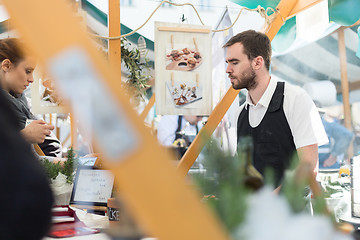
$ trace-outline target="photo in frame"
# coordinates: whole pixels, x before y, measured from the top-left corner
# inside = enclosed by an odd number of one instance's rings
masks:
[[[161,115],[209,115],[212,110],[212,96],[211,63],[211,27],[199,25],[155,22],[155,76],[156,114]]]
[[[92,206],[107,206],[107,200],[112,197],[112,193],[114,184],[114,176],[111,171],[94,167],[86,166],[81,166],[77,169],[70,201],[70,205],[78,205],[85,206],[83,205]]]

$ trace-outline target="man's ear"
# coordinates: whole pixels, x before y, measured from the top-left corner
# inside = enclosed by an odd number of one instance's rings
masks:
[[[260,69],[262,65],[263,66],[264,65],[264,61],[262,57],[260,56],[259,56],[253,59],[253,68],[256,69]]]
[[[4,59],[1,63],[1,68],[3,71],[8,72],[10,69],[12,64],[10,60],[8,59]]]

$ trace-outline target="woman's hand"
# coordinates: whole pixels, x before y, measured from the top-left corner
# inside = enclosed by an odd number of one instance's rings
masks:
[[[43,143],[45,139],[46,136],[49,135],[54,128],[54,126],[46,124],[47,123],[42,120],[34,120],[22,130],[21,131],[22,134],[26,141],[32,144],[36,143],[37,144]]]

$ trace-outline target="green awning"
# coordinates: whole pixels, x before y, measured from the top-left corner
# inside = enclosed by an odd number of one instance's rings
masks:
[[[330,22],[334,22],[340,25],[346,26],[350,26],[356,22],[360,19],[360,0],[328,0],[329,16]],[[296,37],[296,18],[291,18],[283,25],[273,40],[272,43],[274,50],[278,52],[281,52],[288,48],[294,41]],[[266,9],[269,7],[275,9],[278,4],[281,0],[230,0],[233,2],[240,5],[248,8],[253,9],[257,8],[259,5]]]

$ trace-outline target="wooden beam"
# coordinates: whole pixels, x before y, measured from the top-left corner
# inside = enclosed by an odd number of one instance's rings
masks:
[[[39,146],[38,144],[33,144],[33,146],[36,152],[39,156],[45,156],[44,152],[42,150]]]
[[[346,48],[345,43],[344,30],[343,26],[338,29],[338,39],[339,57],[340,61],[341,79],[341,85],[343,100],[344,115],[345,127],[349,129],[350,130],[352,130],[351,118],[351,114],[349,98],[349,86],[347,72]]]
[[[347,65],[346,48],[345,44],[344,27],[340,27],[338,30],[338,37],[339,57],[340,61],[341,77],[342,99],[343,97],[344,119],[344,123],[345,127],[351,131],[352,131],[351,109],[350,107],[349,96],[349,86],[347,72]],[[348,153],[348,157],[352,157],[353,155],[353,148],[352,141],[350,145],[349,145],[347,153]]]
[[[75,117],[73,113],[71,113],[70,116],[70,146],[74,147],[73,148],[73,149],[77,149],[78,136],[77,131],[77,125],[75,119]]]
[[[360,25],[360,19],[353,24],[349,26],[344,27],[346,28],[350,28],[355,26]]]
[[[148,104],[145,107],[143,111],[140,115],[140,119],[142,119],[144,121],[147,116],[149,112],[153,106],[155,102],[155,95],[153,92],[153,94],[149,100]]]
[[[113,37],[120,36],[121,34],[120,13],[120,0],[108,0],[109,2],[108,26],[109,32],[109,37]],[[109,59],[111,66],[112,67],[117,70],[120,74],[120,79],[121,77],[121,40],[119,39],[112,39],[107,41],[109,41],[109,47],[108,51]]]
[[[302,1],[297,1],[297,2],[287,18],[288,19],[307,9],[324,0],[300,0]]]
[[[169,27],[158,27],[158,30],[161,31],[167,31],[178,32],[182,32],[199,33],[203,33],[207,34],[212,30],[208,29],[202,29],[186,28]]]
[[[58,114],[56,114],[55,123],[55,134],[58,140],[59,138],[60,140],[60,128],[58,122]]]
[[[278,5],[276,9],[277,9],[277,12],[275,13],[275,17],[271,25],[267,30],[266,35],[272,40],[278,32],[284,23],[284,20],[288,19],[291,12],[299,1],[297,0],[281,0]]]
[[[103,157],[103,165],[114,173],[116,182],[122,199],[129,211],[147,235],[160,239],[183,240],[211,239],[224,240],[230,238],[213,212],[209,211],[200,201],[200,195],[178,174],[171,161],[171,155],[162,148],[144,125],[120,87],[119,75],[105,60],[96,49],[85,31],[77,22],[63,0],[1,0],[13,21],[14,25],[28,47],[44,65],[60,87],[62,95],[71,102],[73,110],[78,120],[82,123],[81,127],[89,130],[88,134],[93,134],[94,145]],[[51,31],[51,40],[49,35]]]
[[[71,132],[70,132],[61,143],[62,147],[64,147],[66,143],[70,138],[71,134]],[[58,139],[60,139],[59,137]]]
[[[214,131],[217,127],[225,114],[240,91],[234,89],[230,87],[220,102],[216,106],[210,115],[205,126],[201,128],[201,129],[190,146],[187,150],[177,166],[178,170],[181,174],[181,175],[186,176],[191,167],[199,154]]]
[[[206,125],[201,129],[196,137],[180,161],[177,167],[181,174],[181,175],[185,176],[195,161],[197,157],[212,134],[220,122],[239,92],[239,90],[234,90],[231,86],[221,101],[217,105],[212,112],[209,117]],[[275,36],[283,24],[283,19],[286,19],[297,2],[297,0],[281,0],[277,7],[279,14],[275,13],[276,14],[274,20],[271,25],[268,29],[266,33],[268,37],[272,40]]]

